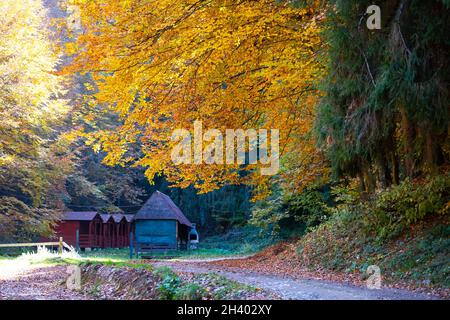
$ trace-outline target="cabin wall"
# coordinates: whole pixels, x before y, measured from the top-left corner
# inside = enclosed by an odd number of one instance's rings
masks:
[[[63,237],[64,242],[72,246],[76,246],[76,230],[79,229],[79,225],[80,225],[79,221],[61,221],[55,228],[55,233],[58,238]]]
[[[80,223],[80,228],[79,230],[80,234],[89,234],[89,227],[90,221],[82,221],[78,222]]]
[[[159,246],[167,246],[175,248],[177,247],[177,220],[135,220],[135,237],[137,243],[144,243]]]

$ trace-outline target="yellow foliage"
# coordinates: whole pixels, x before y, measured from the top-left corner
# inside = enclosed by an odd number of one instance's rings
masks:
[[[60,124],[69,110],[65,100],[61,98],[65,93],[63,76],[57,74],[57,66],[61,62],[55,50],[54,37],[51,33],[50,18],[42,0],[1,0],[0,5],[0,186],[0,236],[5,239],[27,238],[31,234],[39,234],[53,221],[58,217],[58,211],[63,206],[61,194],[65,191],[65,177],[73,168],[72,155],[67,153],[66,143],[65,139],[58,140],[58,133],[65,127]]]
[[[50,131],[50,124],[64,116],[68,109],[65,100],[60,98],[63,93],[63,77],[56,74],[56,69],[59,59],[55,52],[49,37],[49,19],[40,0],[5,0],[0,2],[0,144],[0,161],[6,164],[5,159],[15,159],[29,155],[36,157],[37,150],[45,141],[37,135]]]
[[[313,83],[323,70],[316,56],[321,47],[319,20],[321,16],[320,0],[305,8],[293,8],[287,1],[261,0],[256,1],[198,0],[136,0],[106,1],[72,0],[81,10],[81,21],[85,31],[78,38],[77,46],[80,50],[68,72],[76,71],[91,74],[97,88],[95,95],[96,102],[118,113],[124,123],[118,130],[97,132],[92,135],[98,146],[109,154],[104,161],[110,165],[129,163],[146,167],[146,175],[150,181],[158,174],[163,174],[176,185],[183,187],[192,184],[202,192],[207,192],[225,184],[246,183],[256,185],[261,194],[267,194],[267,178],[253,174],[243,177],[236,173],[237,165],[174,165],[170,158],[171,145],[170,140],[173,129],[180,128],[191,129],[195,120],[202,120],[205,129],[216,128],[223,132],[227,129],[263,128],[280,130],[282,156],[289,154],[303,159],[303,168],[295,174],[296,179],[306,171],[311,178],[323,175],[322,160],[310,139],[306,139],[314,118],[314,104],[317,93]],[[255,165],[246,168],[254,173]],[[136,152],[135,144],[140,146],[140,152]]]

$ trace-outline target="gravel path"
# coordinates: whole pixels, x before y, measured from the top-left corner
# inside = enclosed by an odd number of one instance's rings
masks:
[[[270,275],[247,271],[238,271],[232,269],[205,264],[210,260],[197,260],[193,261],[185,260],[176,260],[174,261],[160,261],[152,262],[156,267],[161,266],[169,266],[178,272],[199,273],[215,272],[235,281],[250,285],[271,291],[279,295],[284,299],[307,300],[423,300],[438,299],[438,297],[404,290],[385,288],[372,290],[365,287],[361,287],[319,280],[299,279],[274,275]]]

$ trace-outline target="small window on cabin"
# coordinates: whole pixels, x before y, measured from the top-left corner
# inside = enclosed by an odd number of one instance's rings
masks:
[[[197,240],[197,235],[195,234],[190,234],[190,238],[188,239],[193,240]]]

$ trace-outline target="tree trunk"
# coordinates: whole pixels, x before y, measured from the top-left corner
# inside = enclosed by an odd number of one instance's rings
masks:
[[[392,183],[396,185],[400,184],[399,183],[399,162],[396,154],[394,153],[396,152],[392,152],[391,155],[392,174]]]
[[[375,180],[373,175],[370,169],[370,165],[366,164],[365,164],[363,168],[363,173],[366,189],[366,191],[370,194],[372,194],[375,190]]]
[[[436,174],[437,172],[436,159],[436,138],[430,129],[425,128],[424,127],[422,131],[423,131],[425,137],[424,142],[424,157],[426,168],[429,169],[432,174]]]
[[[381,147],[377,155],[377,164],[379,172],[379,178],[381,185],[382,188],[387,188],[391,183],[389,168],[387,164],[386,158],[383,153],[383,149]]]
[[[414,174],[414,148],[415,130],[409,118],[405,109],[401,107],[401,122],[404,146],[405,172],[408,177],[412,178]]]

